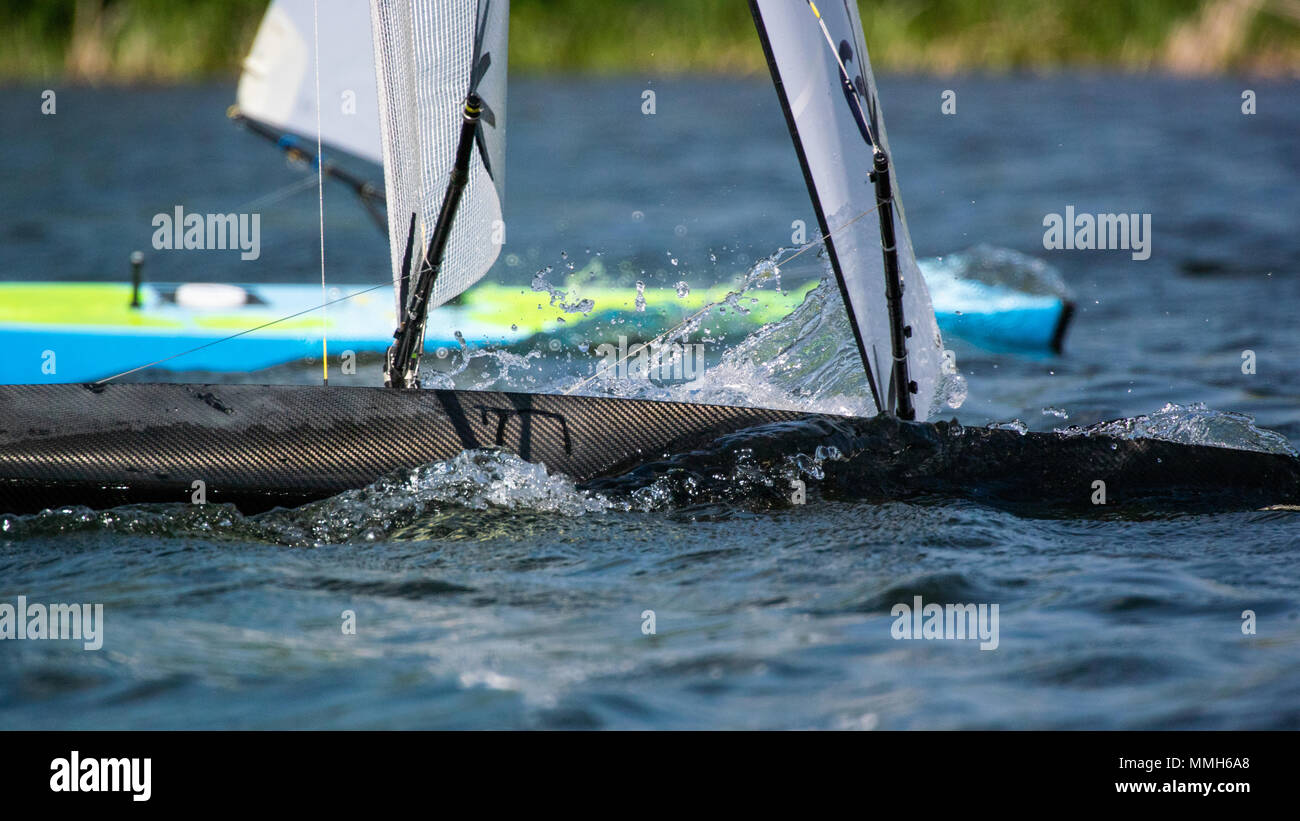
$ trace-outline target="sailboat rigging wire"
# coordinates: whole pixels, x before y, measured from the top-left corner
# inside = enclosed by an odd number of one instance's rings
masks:
[[[321,290],[323,302],[321,306],[322,354],[322,366],[323,384],[328,385],[327,313],[328,295],[326,286],[323,189],[324,176],[322,158],[319,33],[319,0],[313,0],[314,45],[315,67],[317,138],[316,162],[318,190],[321,271]]]
[[[339,303],[389,286],[387,282],[369,287],[238,332],[98,380],[90,383],[97,386],[196,352],[267,328],[304,315],[324,310],[327,306]],[[777,265],[785,265],[809,250],[821,244],[828,238],[837,234],[876,210],[875,206],[863,212],[825,236],[807,243],[789,257],[777,261]],[[674,328],[659,335],[651,344],[671,335],[716,305],[716,302],[702,309]],[[594,380],[594,375],[563,392],[569,394]],[[409,273],[402,277],[399,286],[411,278]]]
[[[90,384],[98,386],[127,375],[185,356],[221,343],[235,339],[301,316],[323,310],[328,306],[381,289],[390,287],[389,283],[382,283],[302,310],[270,321],[265,323],[177,353],[95,381]]]
[[[303,178],[283,187],[240,205],[235,208],[235,212],[251,212],[286,199],[293,195],[306,190],[318,182],[310,176],[304,176]]]
[[[833,39],[822,17],[813,0],[805,0],[815,16],[842,74],[842,78],[852,88],[851,76],[836,47]],[[860,98],[854,86],[852,97],[857,107],[861,122],[872,145],[877,147],[880,145],[871,129],[870,122],[863,110]]]
[[[721,303],[715,302],[703,307],[674,327],[658,335],[648,343],[642,345],[624,355],[613,363],[615,367],[634,355],[647,346],[653,346],[672,336]],[[823,243],[832,236],[851,226],[869,214],[875,212],[879,205],[862,212],[844,224],[825,235],[806,244],[790,257],[776,261],[775,266],[786,265],[810,249]],[[590,384],[603,372],[608,371],[611,366],[607,363],[600,370],[562,392],[567,396]],[[734,294],[738,296],[740,292],[729,292],[727,299]]]

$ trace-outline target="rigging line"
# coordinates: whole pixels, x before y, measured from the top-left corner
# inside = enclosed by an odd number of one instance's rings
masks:
[[[841,58],[830,33],[822,17],[813,0],[805,0],[815,16],[842,74],[842,78],[852,84],[850,75],[845,64]],[[855,86],[852,96],[872,145],[876,147],[880,145],[871,129],[870,120],[867,118]]]
[[[319,30],[319,0],[313,0],[316,110],[317,130],[317,145],[316,160],[318,189],[322,302],[321,309],[322,353],[322,370],[323,384],[328,386],[328,367],[327,320],[326,307],[328,303],[328,295],[326,285],[323,186],[324,175],[322,157],[320,77]]]
[[[381,283],[299,311],[206,343],[89,383],[97,386],[231,340],[242,337],[298,317],[324,310],[327,306],[340,303],[359,296],[389,287],[388,283]],[[878,206],[862,212],[851,220],[820,238],[807,243],[789,257],[775,261],[778,266],[787,264],[809,250],[821,244],[830,237],[839,233],[876,210]],[[650,344],[662,340],[719,304],[715,302],[705,307],[674,328],[659,335]],[[595,379],[594,375],[564,392],[569,394]],[[400,278],[399,284],[409,279],[409,274]]]
[[[743,291],[730,292],[720,301],[711,303],[703,307],[671,329],[664,332],[621,357],[613,363],[615,367],[647,346],[652,346],[670,337],[734,295],[739,296]],[[878,209],[878,205],[862,212],[844,224],[825,235],[806,244],[790,257],[776,260],[773,264],[778,267],[787,264],[815,246],[821,245],[832,236],[839,233]],[[609,370],[610,365],[606,365],[595,373],[565,390],[563,395],[569,395],[595,381],[600,374]]]
[[[317,181],[310,176],[305,176],[299,180],[289,184],[278,190],[271,192],[235,207],[234,211],[253,211],[265,206],[279,202],[293,195],[310,188]]]
[[[227,111],[228,118],[244,127],[247,131],[273,144],[284,153],[285,158],[291,163],[315,164],[317,159],[313,153],[302,147],[298,138],[291,133],[283,132],[242,113],[237,105],[231,105]],[[324,176],[338,180],[351,189],[383,235],[387,236],[386,216],[377,205],[384,205],[385,195],[372,184],[330,162],[322,163]]]
[[[278,318],[257,326],[203,344],[122,372],[95,381],[90,384],[98,386],[119,378],[190,354],[258,331],[301,316],[323,310],[329,305],[340,303],[352,298],[384,288],[390,287],[389,283],[382,283],[288,315]]]
[[[249,334],[262,330],[301,316],[324,310],[327,306],[340,303],[359,296],[389,287],[388,283],[381,283],[296,312],[238,332],[95,381],[89,384],[99,386],[120,378]],[[806,244],[788,258],[777,260],[776,265],[784,265],[852,225],[876,210],[878,206],[862,212],[851,220],[820,238]],[[674,333],[720,303],[712,303],[675,327],[659,335],[650,345]],[[570,393],[595,379],[594,375],[564,392]],[[409,274],[399,279],[399,285],[410,278]]]
[[[305,175],[300,179],[280,188],[236,206],[231,210],[235,212],[252,212],[269,205],[277,203],[308,189],[318,182],[309,175]]]
[[[862,212],[849,221],[830,232],[825,236],[807,243],[794,254],[786,259],[779,260],[778,265],[783,265],[788,263],[812,248],[821,244],[830,237],[838,233],[859,221],[866,216],[878,210],[879,204]]]

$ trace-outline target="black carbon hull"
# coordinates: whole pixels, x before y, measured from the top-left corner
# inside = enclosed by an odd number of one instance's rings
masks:
[[[208,503],[232,503],[246,514],[303,504],[370,484],[386,474],[452,458],[468,449],[501,448],[604,493],[631,491],[657,481],[683,505],[714,502],[789,505],[788,458],[832,445],[841,456],[821,464],[822,479],[808,482],[811,496],[882,501],[934,496],[966,498],[1035,515],[1104,513],[1120,509],[1186,512],[1300,505],[1300,460],[1282,455],[1156,441],[1070,436],[900,421],[891,417],[863,419],[780,411],[627,399],[465,391],[408,391],[349,387],[124,384],[102,386],[60,385],[0,387],[0,513],[28,513],[75,504],[100,509],[126,504],[193,502],[197,481]],[[755,470],[765,479],[738,481]],[[1099,502],[1097,481],[1104,483],[1104,502]]]
[[[807,482],[809,494],[831,499],[878,502],[932,498],[961,498],[1030,516],[1089,516],[1216,512],[1300,505],[1300,460],[1286,455],[1148,439],[1126,439],[968,427],[947,423],[904,422],[892,417],[854,418],[811,416],[797,422],[766,425],[725,435],[708,447],[662,460],[650,460],[623,474],[589,481],[588,489],[615,494],[657,482],[662,491],[672,492],[674,504],[737,502],[752,508],[766,500],[773,506],[789,505],[788,482],[736,482],[737,475],[780,476],[779,465],[791,454],[814,454],[819,447],[834,447],[841,456],[819,464],[821,479]]]
[[[232,503],[246,513],[297,505],[367,485],[388,472],[452,458],[466,449],[499,447],[581,481],[621,472],[645,461],[708,445],[720,436],[749,427],[804,416],[790,412],[607,398],[482,392],[303,386],[116,384],[96,386],[66,385],[0,386],[0,512],[25,513],[71,504],[102,508],[134,503],[191,502],[198,481],[209,503]]]

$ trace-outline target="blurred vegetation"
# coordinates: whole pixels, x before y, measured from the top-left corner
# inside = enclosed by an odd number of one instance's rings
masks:
[[[1000,71],[1084,66],[1191,73],[1244,72],[1294,76],[1300,73],[1300,0],[861,0],[860,6],[873,61],[879,68],[943,73],[970,70]],[[62,78],[78,81],[163,82],[235,76],[268,0],[0,0],[0,77],[12,80]],[[511,69],[526,72],[661,73],[702,72],[756,73],[765,69],[745,0],[512,0]]]

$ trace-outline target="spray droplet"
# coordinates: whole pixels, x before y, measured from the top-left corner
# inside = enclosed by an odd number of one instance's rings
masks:
[[[1009,422],[993,423],[987,427],[994,430],[1010,430],[1016,432],[1023,436],[1028,433],[1028,425],[1019,419],[1014,419]]]
[[[548,266],[536,272],[531,284],[532,291],[549,291],[549,285],[547,281],[547,277],[553,270],[552,266]]]

